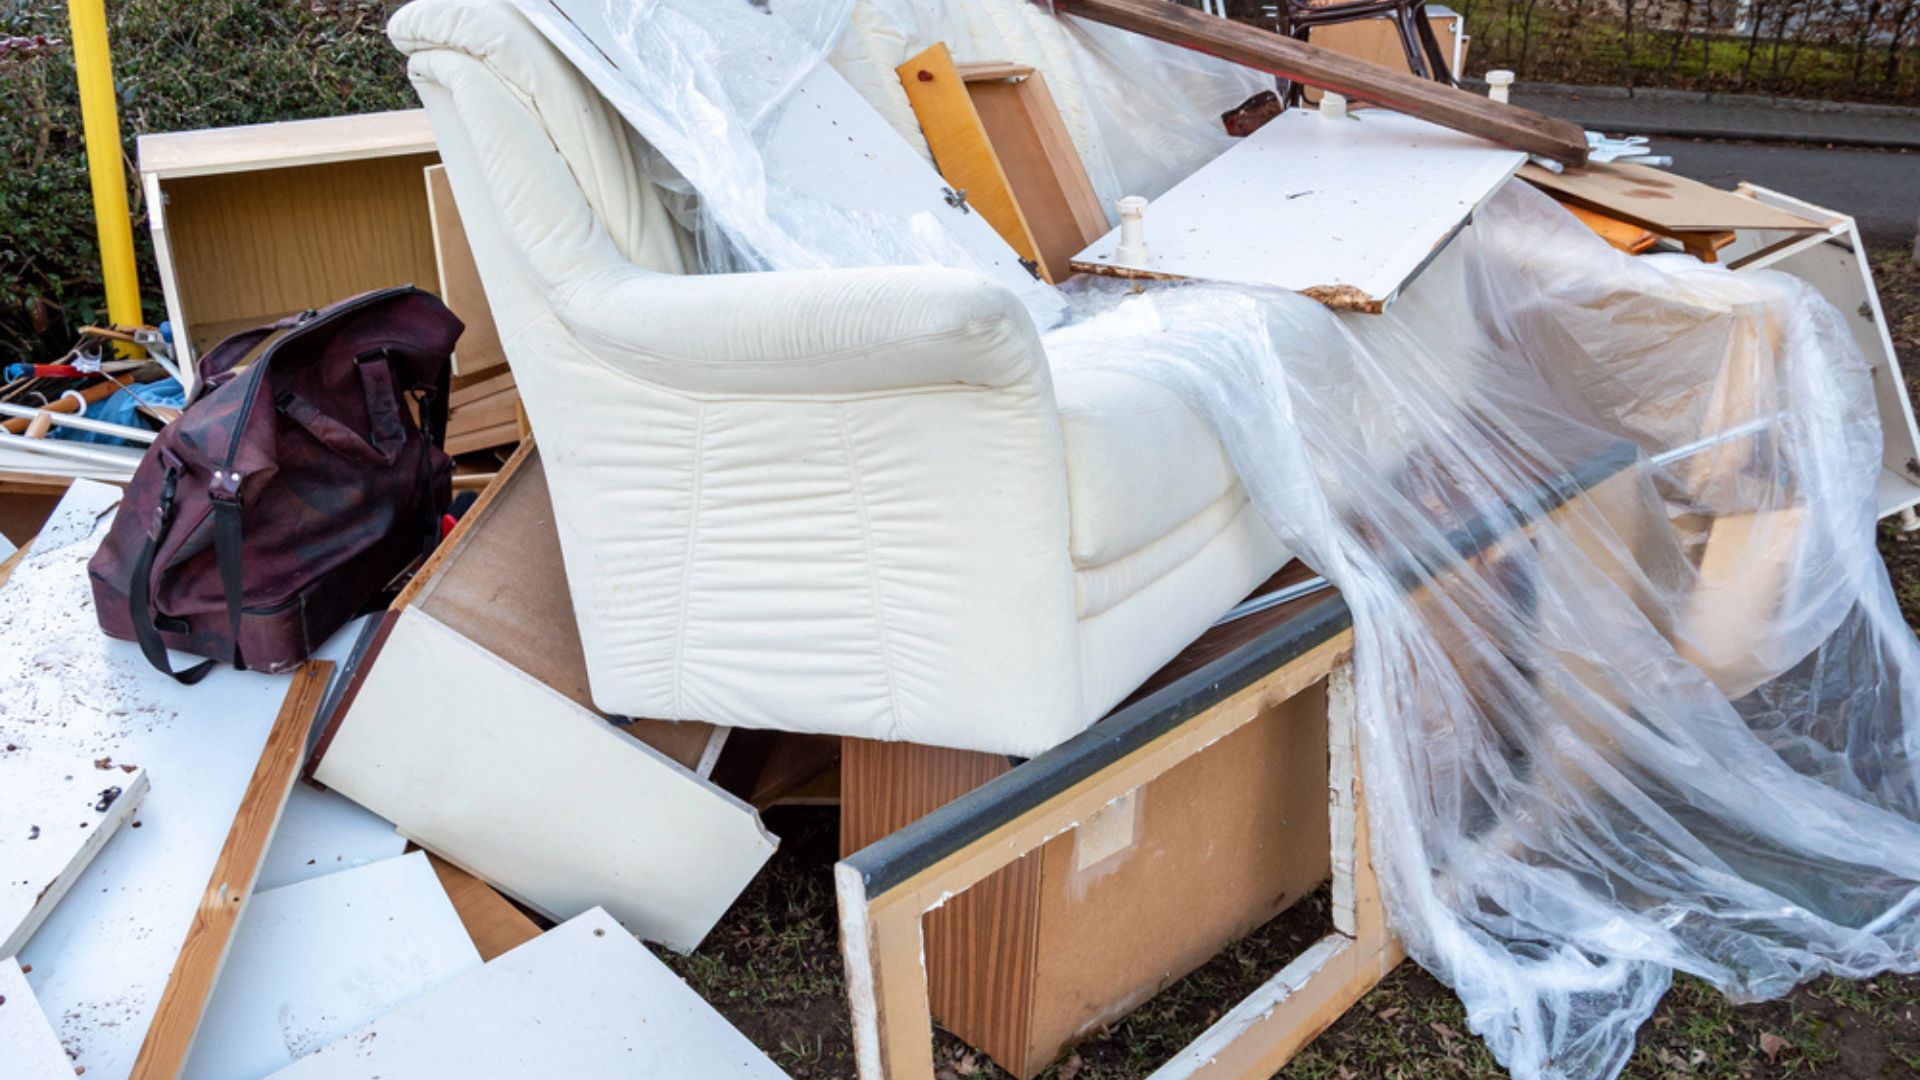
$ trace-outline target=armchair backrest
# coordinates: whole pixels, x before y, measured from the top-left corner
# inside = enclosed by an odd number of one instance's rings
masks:
[[[509,260],[532,279],[516,283],[487,280],[488,294],[504,334],[522,317],[526,291],[551,296],[585,275],[621,262],[666,273],[684,273],[693,267],[691,242],[643,171],[632,128],[507,0],[415,0],[392,17],[388,35],[409,58],[409,72],[427,107],[449,174],[477,248],[501,243],[519,257]],[[482,259],[482,276],[500,276],[502,259]]]

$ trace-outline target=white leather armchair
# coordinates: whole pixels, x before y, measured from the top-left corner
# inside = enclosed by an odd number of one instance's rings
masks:
[[[692,276],[691,244],[640,170],[629,127],[505,0],[417,0],[389,26],[430,116],[513,372],[541,447],[595,701],[610,713],[879,738],[1025,755],[1045,750],[1101,715],[1283,562],[1286,554],[1251,508],[1205,424],[1166,390],[1126,375],[1087,372],[1056,388],[1030,319],[1010,292],[978,274],[930,267]]]

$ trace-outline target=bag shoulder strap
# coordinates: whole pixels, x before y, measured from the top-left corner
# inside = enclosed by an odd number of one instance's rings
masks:
[[[129,614],[142,654],[154,668],[188,686],[203,680],[216,663],[210,658],[180,671],[174,670],[152,612],[151,594],[153,563],[171,527],[178,482],[185,465],[169,450],[162,450],[164,475],[157,514],[131,572],[128,590]],[[212,487],[215,550],[227,609],[234,667],[246,670],[240,644],[243,609],[241,507],[236,474],[215,471]]]

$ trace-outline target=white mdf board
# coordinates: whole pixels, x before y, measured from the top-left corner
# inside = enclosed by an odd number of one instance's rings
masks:
[[[861,214],[930,222],[977,263],[976,267],[1018,294],[1038,317],[1064,313],[1064,304],[979,214],[949,199],[955,194],[933,167],[830,65],[822,61],[797,82],[788,99],[764,118],[751,118],[762,127],[759,137],[766,180],[792,195]],[[644,138],[649,132],[652,103],[643,101],[620,67],[640,64],[605,21],[606,0],[518,0],[518,6]],[[752,19],[777,47],[804,48],[778,39],[793,34],[777,16]],[[751,43],[739,43],[741,64],[753,62]],[[766,6],[763,0],[708,0],[715,3]]]
[[[198,1080],[255,1080],[282,1068],[355,1029],[481,965],[481,958],[423,852],[417,852],[256,894],[248,904],[204,1015],[183,1075]]]
[[[0,746],[0,960],[17,954],[115,832],[133,816],[149,789],[145,770],[101,760],[57,760],[41,754]]]
[[[385,112],[142,135],[137,142],[139,170],[143,178],[167,179],[320,164],[331,162],[434,152],[437,144],[423,108]]]
[[[1751,241],[1758,247],[1739,269],[1745,272],[1768,269],[1787,273],[1807,282],[1837,309],[1871,370],[1876,401],[1883,437],[1883,470],[1876,483],[1879,515],[1884,517],[1920,504],[1920,432],[1888,325],[1854,219],[1803,200],[1749,184],[1741,184],[1739,193],[1778,209],[1828,223],[1826,231],[1800,242],[1782,243],[1786,234],[1766,234]]]
[[[94,860],[18,956],[62,1042],[90,1080],[115,1080],[128,1075],[289,684],[289,677],[219,668],[196,686],[182,686],[149,666],[134,643],[106,639],[96,621],[86,567],[120,500],[119,488],[76,481],[0,592],[0,743],[40,758],[139,763],[154,781],[134,819]]]
[[[551,919],[565,919],[602,905],[637,934],[683,952],[693,950],[771,855],[777,845],[752,808],[416,608],[405,608],[378,653],[363,665],[365,674],[314,774],[317,781],[392,821],[409,838]]]
[[[1186,278],[1305,292],[1339,309],[1376,310],[1387,305],[1527,159],[1524,154],[1408,116],[1369,109],[1339,120],[1297,108],[1280,115],[1147,205],[1144,221],[1145,260],[1117,259],[1118,228],[1092,243],[1073,260],[1076,269],[1125,277]]]
[[[0,960],[0,1074],[8,1080],[74,1080],[75,1070],[15,959]]]
[[[787,1075],[602,910],[592,909],[342,1038],[275,1074],[276,1080],[363,1080],[367,1077],[621,1077],[630,1080],[779,1080]]]
[[[296,782],[255,880],[256,894],[401,856],[407,844],[388,821],[336,793],[319,790],[302,782]]]

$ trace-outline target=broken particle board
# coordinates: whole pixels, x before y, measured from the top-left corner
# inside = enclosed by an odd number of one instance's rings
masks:
[[[74,1063],[95,1080],[127,1076],[179,949],[288,686],[289,677],[220,667],[189,688],[152,669],[135,645],[99,633],[86,566],[122,497],[118,488],[78,480],[34,540],[0,597],[0,745],[55,760],[138,762],[154,780],[135,818],[100,853],[18,956],[33,968],[34,989]],[[329,657],[345,644],[336,636],[320,653]]]
[[[75,1069],[32,991],[18,962],[8,957],[0,960],[0,1063],[8,1080],[73,1080]]]
[[[787,1075],[605,912],[595,907],[508,953],[383,1016],[273,1075],[278,1080],[362,1080],[366,1077],[624,1077],[633,1080],[677,1080],[700,1077],[781,1080]]]
[[[416,607],[401,609],[320,756],[314,779],[392,821],[408,837],[550,919],[564,919],[603,905],[636,933],[682,952],[694,949],[776,848],[752,808]]]
[[[312,722],[324,698],[334,666],[331,662],[308,660],[293,672],[285,699],[271,729],[175,961],[131,1074],[137,1080],[174,1080],[185,1069],[206,1010],[251,897],[258,871],[293,787]]]
[[[212,997],[185,1074],[197,1080],[252,1080],[280,1069],[347,1033],[481,965],[482,961],[425,854],[416,852],[257,894],[250,903]]]
[[[1762,229],[1800,232],[1824,229],[1825,223],[1663,170],[1625,162],[1591,164],[1555,173],[1531,163],[1520,169],[1517,175],[1559,200],[1605,214],[1669,236],[1690,232],[1720,232],[1745,229]]]
[[[1191,279],[1285,289],[1306,295],[1337,310],[1382,312],[1524,162],[1522,154],[1406,116],[1375,109],[1337,120],[1304,110],[1288,110],[1149,203],[1144,217],[1145,258],[1119,258],[1117,228],[1082,251],[1072,262],[1076,270],[1124,278]]]
[[[116,765],[109,760],[54,762],[31,753],[0,752],[0,960],[15,956],[117,830],[132,818],[148,790],[148,776],[140,767]]]

